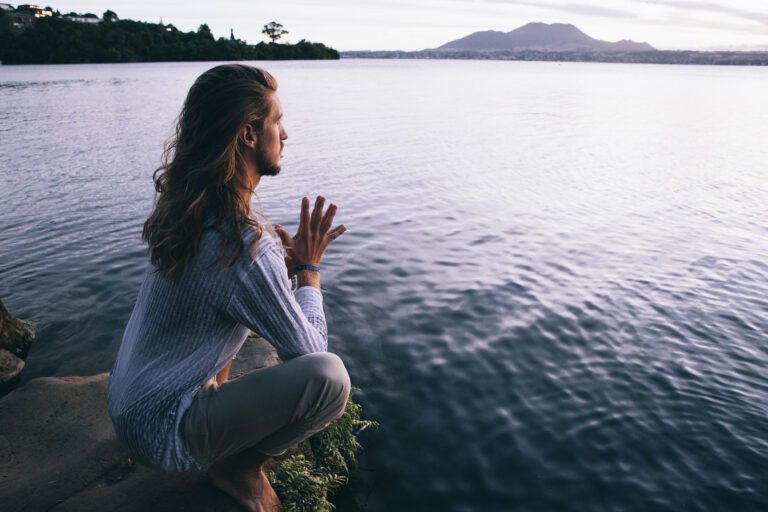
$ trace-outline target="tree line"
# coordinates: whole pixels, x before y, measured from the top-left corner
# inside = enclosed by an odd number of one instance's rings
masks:
[[[0,9],[0,61],[5,64],[109,63],[127,62],[249,60],[339,59],[337,50],[321,44],[302,40],[295,44],[280,44],[276,42],[282,34],[287,34],[280,24],[273,22],[265,26],[264,32],[273,41],[250,45],[231,34],[229,38],[215,38],[206,24],[200,25],[197,31],[184,32],[171,25],[144,22],[127,19],[119,19],[113,11],[106,11],[100,24],[77,23],[58,16],[36,19],[32,27],[20,31],[15,29],[10,15]]]

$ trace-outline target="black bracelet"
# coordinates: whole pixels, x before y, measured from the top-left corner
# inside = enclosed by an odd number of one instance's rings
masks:
[[[318,272],[320,272],[320,266],[313,265],[309,264],[299,264],[295,266],[294,267],[294,272],[297,273],[300,271],[304,270],[308,270]]]

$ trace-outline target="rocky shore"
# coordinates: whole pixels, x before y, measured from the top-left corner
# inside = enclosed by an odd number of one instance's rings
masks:
[[[31,380],[0,399],[0,508],[5,512],[38,511],[65,512],[111,511],[115,512],[144,511],[182,511],[240,512],[240,508],[232,499],[209,484],[203,472],[163,473],[133,463],[118,443],[106,407],[107,373],[80,377],[44,377]],[[230,378],[234,378],[254,369],[280,363],[277,353],[270,344],[258,337],[249,337],[233,363]],[[311,460],[313,456],[310,444],[306,441],[279,458],[269,461],[264,469],[273,469],[284,458],[299,452]]]

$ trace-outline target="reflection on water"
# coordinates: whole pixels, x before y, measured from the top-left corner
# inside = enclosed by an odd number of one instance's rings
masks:
[[[768,508],[768,392],[766,335],[768,331],[768,177],[766,69],[739,68],[451,61],[352,61],[263,63],[278,78],[288,134],[282,173],[259,186],[260,201],[271,220],[295,227],[301,195],[323,193],[341,206],[337,218],[350,230],[329,248],[324,283],[331,349],[346,361],[367,417],[380,421],[383,428],[360,435],[365,447],[354,484],[339,499],[339,510],[759,510]],[[104,372],[110,368],[138,290],[146,253],[138,236],[154,199],[151,176],[189,85],[210,63],[0,67],[0,124],[3,185],[0,191],[0,295],[14,314],[35,321],[40,331],[23,377]]]

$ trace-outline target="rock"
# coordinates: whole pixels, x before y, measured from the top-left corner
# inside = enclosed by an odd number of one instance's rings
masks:
[[[15,318],[9,312],[0,299],[0,398],[16,387],[20,381],[19,375],[24,367],[24,359],[34,338],[35,331],[33,325],[29,322]]]
[[[8,383],[18,376],[24,367],[25,363],[19,357],[4,349],[0,349],[0,384],[6,384]]]
[[[46,510],[56,512],[76,511],[80,512],[109,510],[116,512],[143,511],[209,511],[224,512],[241,510],[234,501],[208,483],[203,472],[164,473],[133,463],[116,439],[106,408],[107,372],[87,377],[46,377],[33,379],[0,400],[0,502],[3,512]],[[249,337],[237,357],[230,374],[231,379],[256,368],[280,363],[275,351],[264,339]],[[305,441],[282,457],[299,452],[311,457],[309,443]],[[278,463],[271,459],[266,468],[273,467]]]
[[[248,338],[233,361],[230,371],[230,380],[234,379],[257,368],[266,367],[282,363],[274,347],[264,339],[256,336],[253,336]]]
[[[34,338],[35,332],[34,327],[30,322],[13,317],[0,299],[0,349],[4,349],[21,358],[24,359]]]
[[[106,409],[106,387],[108,374],[104,373],[88,377],[40,378],[32,380],[0,400],[0,499],[4,510],[46,510],[83,489],[117,464],[123,456],[123,451],[116,441]]]

